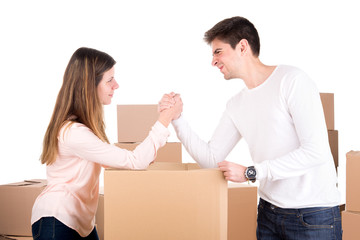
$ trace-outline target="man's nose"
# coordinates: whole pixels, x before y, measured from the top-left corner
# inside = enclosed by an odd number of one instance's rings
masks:
[[[214,57],[213,56],[212,63],[211,62],[212,66],[216,66],[218,62],[216,58]]]

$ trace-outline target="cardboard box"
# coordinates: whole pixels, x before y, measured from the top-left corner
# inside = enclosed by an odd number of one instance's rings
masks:
[[[159,115],[157,109],[157,105],[117,105],[117,118],[118,138],[118,142],[126,143],[133,142],[142,142],[148,135],[150,130],[157,120]]]
[[[338,207],[340,207],[340,213],[342,216],[342,214],[345,210],[345,204],[342,204]]]
[[[328,130],[328,135],[329,143],[332,155],[334,160],[334,164],[337,171],[339,161],[338,160],[338,131],[336,130]]]
[[[227,239],[230,240],[245,239],[249,240],[256,239],[257,208],[257,188],[258,187],[246,184],[242,184],[228,183],[228,226]],[[100,193],[99,198],[99,203],[97,211],[96,216],[97,229],[100,240],[104,240],[104,195]]]
[[[0,235],[0,240],[32,240],[34,239],[30,236],[12,236],[4,235]]]
[[[105,178],[104,185],[105,194],[104,221],[105,225],[104,234],[106,240],[126,239],[139,240],[147,239],[196,240],[202,239],[211,240],[227,240],[227,208],[228,202],[227,183],[219,169],[200,169],[197,164],[166,163],[159,162],[153,164],[146,170],[128,170],[106,169],[104,174]]]
[[[176,162],[181,163],[182,161],[182,146],[180,142],[167,142],[166,145],[159,149],[156,157],[155,162]],[[115,147],[116,146],[132,151],[141,143],[115,143]]]
[[[28,236],[32,236],[31,226],[31,222],[30,224],[32,209],[33,205],[38,195],[39,195],[46,185],[46,180],[29,180],[22,182],[3,185],[0,185],[0,211],[1,215],[0,220],[0,234],[5,235]]]
[[[335,130],[334,111],[334,94],[332,93],[320,93],[321,100],[323,107],[324,114],[327,127],[328,130]]]
[[[99,194],[99,198],[97,212],[96,210],[95,220],[97,232],[100,240],[104,240],[104,194]]]
[[[356,211],[360,212],[360,193],[359,189],[360,181],[360,151],[351,151],[346,154],[346,210],[349,211]]]
[[[347,211],[342,212],[342,220],[343,236],[343,240],[356,240],[360,239],[360,213],[352,212],[345,210]]]
[[[256,240],[257,214],[257,187],[246,184],[241,184],[229,183],[228,190],[228,240],[236,240],[241,239],[252,240]]]

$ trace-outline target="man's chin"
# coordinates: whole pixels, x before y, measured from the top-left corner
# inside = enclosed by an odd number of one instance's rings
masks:
[[[224,79],[226,80],[230,80],[234,78],[232,77],[231,77],[224,75]]]

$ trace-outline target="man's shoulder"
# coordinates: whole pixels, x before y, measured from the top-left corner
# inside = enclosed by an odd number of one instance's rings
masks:
[[[290,92],[288,91],[293,91],[296,89],[303,89],[316,88],[316,84],[315,83],[307,73],[301,69],[297,67],[286,65],[284,65],[282,71],[283,72],[281,76],[279,76],[280,82],[280,88],[282,93],[286,95]]]
[[[289,87],[299,81],[303,83],[307,82],[311,82],[311,81],[310,77],[306,74],[306,72],[299,68],[294,66],[288,65],[279,65],[276,73],[276,77],[279,81],[282,87]]]
[[[278,66],[276,70],[277,73],[287,75],[292,75],[305,74],[305,72],[303,70],[298,67],[290,65],[286,65],[282,64],[283,65],[278,65]]]

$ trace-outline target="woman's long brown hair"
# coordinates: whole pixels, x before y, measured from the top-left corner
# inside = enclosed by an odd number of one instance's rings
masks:
[[[40,159],[42,164],[51,165],[56,159],[58,152],[58,138],[60,130],[68,121],[81,123],[88,127],[93,133],[103,141],[109,143],[108,139],[105,133],[105,126],[103,116],[103,106],[98,98],[97,87],[102,78],[104,73],[112,68],[116,63],[114,59],[106,53],[90,48],[80,48],[75,51],[70,60],[65,71],[63,79],[63,83],[58,95],[52,116],[43,141],[43,150]]]

